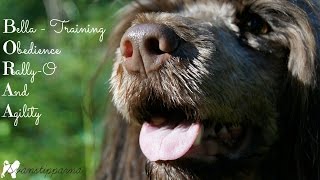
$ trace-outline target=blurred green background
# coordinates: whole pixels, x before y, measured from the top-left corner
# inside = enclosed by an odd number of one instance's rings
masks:
[[[3,62],[0,66],[0,94],[3,94],[7,83],[10,83],[12,90],[22,90],[24,84],[28,84],[29,97],[6,97],[0,96],[0,117],[5,113],[5,107],[9,104],[13,112],[18,111],[25,103],[29,107],[33,106],[39,108],[38,112],[42,114],[39,125],[34,124],[35,118],[20,118],[18,126],[13,126],[14,118],[0,118],[0,172],[2,172],[3,161],[7,160],[11,163],[15,160],[20,160],[20,168],[83,168],[81,174],[57,174],[49,177],[44,174],[18,174],[16,179],[94,179],[94,172],[98,164],[103,134],[104,118],[109,104],[108,93],[108,80],[110,76],[111,64],[111,59],[106,58],[108,33],[111,29],[117,10],[126,4],[125,0],[116,0],[112,1],[102,0],[34,0],[27,1],[17,0],[0,0],[0,40],[1,48],[6,40],[21,41],[21,48],[29,49],[30,43],[34,42],[38,49],[59,49],[63,52],[59,55],[8,55],[3,52],[2,47],[0,53],[1,61],[11,61],[15,63],[15,67],[20,68],[22,62],[30,62],[32,70],[40,70],[45,62],[53,62],[58,66],[53,76],[36,75],[34,83],[30,83],[30,76],[3,76]],[[104,40],[99,43],[99,34],[71,34],[65,33],[55,34],[49,26],[49,21],[52,17],[64,20],[70,20],[67,27],[87,27],[88,23],[92,27],[105,28]],[[44,28],[47,30],[31,34],[22,33],[4,34],[4,18],[14,19],[16,27],[20,26],[20,20],[30,20],[29,27],[40,29]],[[12,179],[7,173],[5,179]]]

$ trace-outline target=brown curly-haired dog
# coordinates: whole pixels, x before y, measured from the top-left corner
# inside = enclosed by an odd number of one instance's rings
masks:
[[[171,0],[164,1],[155,0],[142,0],[133,2],[123,9],[118,24],[111,35],[110,48],[117,49],[111,80],[111,90],[116,111],[108,121],[107,143],[98,173],[97,179],[110,179],[114,180],[131,179],[266,179],[315,180],[320,179],[320,96],[319,69],[320,20],[318,0]]]

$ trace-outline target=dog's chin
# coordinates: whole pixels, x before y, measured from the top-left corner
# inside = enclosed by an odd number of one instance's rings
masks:
[[[209,159],[203,159],[187,157],[184,157],[179,159],[171,161],[158,161],[154,162],[149,160],[146,165],[146,170],[147,176],[151,179],[214,179],[226,179],[230,178],[243,179],[247,179],[248,177],[252,177],[252,173],[258,168],[257,158],[253,159],[254,158],[232,159],[221,157],[212,157]]]
[[[242,122],[249,122],[244,120],[240,120],[234,123],[230,123],[222,120],[216,121],[214,117],[206,119],[201,119],[196,116],[197,112],[190,113],[191,108],[183,107],[169,107],[171,108],[162,107],[162,103],[157,103],[147,104],[144,109],[143,116],[139,115],[142,120],[142,127],[140,135],[140,146],[142,151],[148,159],[147,168],[146,166],[148,176],[152,179],[159,177],[175,178],[179,177],[183,179],[189,179],[198,178],[205,179],[206,175],[213,174],[219,178],[227,176],[229,173],[233,174],[237,174],[236,172],[232,173],[235,168],[238,171],[244,169],[249,170],[253,159],[257,160],[256,154],[249,154],[249,148],[252,142],[252,138],[256,132],[254,125],[250,125]],[[220,174],[223,172],[228,172],[228,174]]]

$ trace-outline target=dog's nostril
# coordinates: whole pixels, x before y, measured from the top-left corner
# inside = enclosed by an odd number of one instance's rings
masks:
[[[167,53],[171,53],[171,52],[175,51],[178,45],[178,40],[174,39],[168,39],[171,37],[163,37],[157,38],[153,37],[145,40],[145,46],[149,54],[159,55]]]
[[[126,58],[128,58],[132,57],[133,53],[133,48],[132,43],[128,40],[124,42],[124,45],[123,50],[124,48],[123,52],[123,56]]]
[[[165,52],[161,50],[159,40],[156,38],[150,38],[145,40],[145,44],[146,50],[149,52],[147,53],[158,55],[165,53]]]
[[[169,33],[167,37],[163,37],[159,39],[159,48],[162,52],[169,53],[173,52],[177,49],[179,45],[180,39],[177,39],[178,35],[177,37],[174,33]]]

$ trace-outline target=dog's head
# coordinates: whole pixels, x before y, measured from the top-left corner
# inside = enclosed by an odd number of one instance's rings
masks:
[[[147,1],[135,1],[124,9],[118,25],[111,36],[111,44],[117,49],[111,80],[113,101],[117,109],[128,121],[141,123],[140,144],[142,151],[149,160],[146,173],[152,178],[220,178],[224,177],[243,178],[254,178],[265,173],[265,167],[273,179],[276,175],[288,177],[284,169],[279,171],[277,162],[288,170],[297,172],[294,177],[319,177],[319,117],[319,82],[317,78],[319,74],[319,6],[318,1],[254,0],[172,0],[166,1],[151,0]]]

